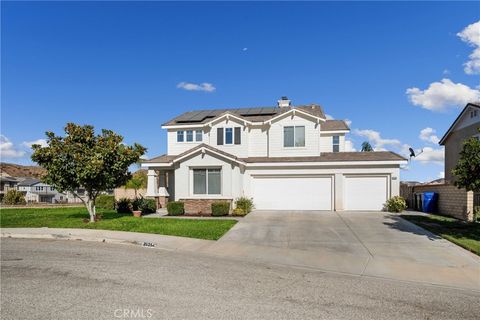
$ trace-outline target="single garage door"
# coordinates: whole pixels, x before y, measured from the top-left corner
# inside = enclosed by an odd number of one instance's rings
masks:
[[[388,197],[389,187],[389,181],[388,176],[345,176],[344,193],[344,210],[372,210],[376,211],[381,210]]]
[[[252,180],[252,191],[255,208],[259,210],[332,210],[332,195],[333,181],[331,176],[254,176]]]

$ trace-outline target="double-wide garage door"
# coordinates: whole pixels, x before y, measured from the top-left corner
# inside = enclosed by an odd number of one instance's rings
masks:
[[[252,182],[253,196],[255,208],[259,210],[332,210],[333,180],[331,176],[316,176],[274,176],[254,177]]]
[[[334,181],[333,176],[317,175],[303,176],[305,175],[286,175],[284,176],[257,176],[252,178],[252,193],[256,209],[261,210],[334,210],[334,197],[343,197],[343,210],[381,210],[388,197],[389,191],[389,176],[359,175],[345,176],[343,180],[343,193],[334,196]]]

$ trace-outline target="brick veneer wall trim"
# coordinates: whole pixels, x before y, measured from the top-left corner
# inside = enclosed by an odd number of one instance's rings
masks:
[[[184,203],[185,213],[190,214],[211,214],[211,204],[214,202],[229,202],[230,204],[230,209],[232,205],[232,199],[179,199],[179,201]]]
[[[411,206],[414,193],[435,192],[439,194],[438,203],[438,213],[454,217],[458,219],[469,221],[473,221],[473,192],[468,192],[463,189],[458,189],[456,186],[448,184],[441,184],[437,185],[424,185],[409,187],[402,186],[401,191],[401,195],[406,199],[410,206]]]

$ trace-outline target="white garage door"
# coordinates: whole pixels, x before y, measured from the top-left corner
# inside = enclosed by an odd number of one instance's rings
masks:
[[[332,210],[332,177],[326,176],[271,176],[261,177],[259,176],[252,179],[252,191],[255,208],[259,210]]]
[[[383,206],[387,199],[389,187],[387,182],[389,181],[387,176],[351,176],[349,177],[345,177],[344,206],[344,210],[382,210]]]

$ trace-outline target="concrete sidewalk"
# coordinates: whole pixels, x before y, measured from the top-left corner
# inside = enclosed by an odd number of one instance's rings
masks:
[[[83,229],[53,228],[1,228],[1,238],[23,238],[77,240],[99,242],[134,245],[164,250],[175,251],[177,250],[195,252],[213,244],[216,241],[164,235],[130,232],[101,230]]]

